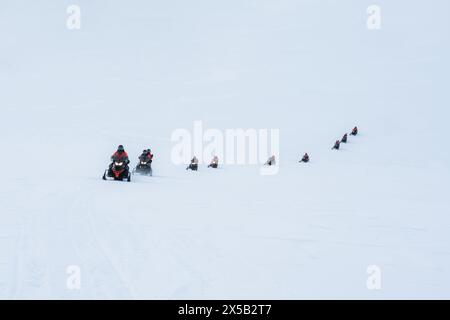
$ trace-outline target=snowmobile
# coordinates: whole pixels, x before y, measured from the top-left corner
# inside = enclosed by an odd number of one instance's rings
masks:
[[[340,146],[340,140],[337,140],[334,145],[332,149],[333,150],[339,150]]]
[[[152,172],[151,161],[148,161],[144,159],[140,159],[139,163],[137,165],[133,170],[133,174],[137,173],[138,174],[152,176]]]
[[[185,169],[187,170],[198,171],[198,164],[194,163],[192,163]]]
[[[307,163],[310,161],[309,155],[306,153],[299,162],[302,163],[302,162]]]
[[[187,170],[198,171],[198,163],[199,163],[198,159],[194,156],[191,161],[189,166],[185,169]]]
[[[127,164],[122,161],[114,161],[109,169],[105,170],[103,177],[102,176],[103,180],[111,180],[122,181],[126,179],[129,183],[131,180],[131,175],[128,168]]]
[[[208,166],[208,168],[210,168],[217,169],[219,165],[219,158],[216,156],[215,155],[211,162]]]

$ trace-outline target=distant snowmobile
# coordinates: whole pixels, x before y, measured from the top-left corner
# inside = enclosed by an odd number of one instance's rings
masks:
[[[358,127],[357,129],[356,125],[350,134],[351,135],[356,136],[358,133]]]
[[[128,155],[125,151],[123,146],[121,144],[111,158],[112,162],[109,167],[109,169],[105,170],[103,176],[103,180],[115,180],[122,181],[126,179],[129,183],[131,180],[131,176],[128,165],[130,161],[129,160]]]
[[[139,157],[139,161],[137,165],[133,170],[133,174],[135,173],[145,175],[152,176],[152,168],[151,163],[152,165],[153,154],[151,154],[151,151],[152,150],[148,149],[143,151],[143,153]]]
[[[338,140],[337,139],[332,149],[332,150],[336,149],[334,150],[339,150],[340,146],[340,141]]]
[[[346,135],[345,133],[341,140],[341,143],[347,143],[348,136],[346,132]]]
[[[211,162],[208,166],[208,168],[212,168],[217,169],[218,167],[219,162],[219,158],[216,156],[214,156]]]
[[[273,156],[272,156],[268,159],[264,165],[267,166],[272,166],[276,165],[276,158],[274,154]]]
[[[299,162],[301,162],[308,163],[310,160],[309,156],[306,152],[303,157]]]
[[[199,163],[198,159],[194,156],[192,160],[191,161],[190,165],[185,169],[188,170],[198,171],[198,163]]]
[[[152,176],[152,170],[151,163],[147,162],[144,160],[140,160],[136,167],[133,169],[133,173],[137,173],[138,174]]]

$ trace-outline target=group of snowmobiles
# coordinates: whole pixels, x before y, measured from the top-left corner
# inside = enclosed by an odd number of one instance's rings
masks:
[[[332,149],[333,150],[339,150],[341,142],[342,143],[347,143],[348,138],[348,134],[346,132],[343,137],[340,140],[336,140],[336,141]],[[355,126],[351,132],[350,135],[355,136],[358,134],[358,128]]]
[[[198,171],[199,162],[197,157],[195,155],[191,160],[189,166],[185,169],[187,170]],[[216,156],[214,156],[211,162],[208,166],[208,168],[210,168],[217,169],[219,165],[219,158]]]
[[[123,146],[124,145],[119,145],[117,150],[111,157],[111,163],[108,169],[103,173],[103,180],[111,180],[126,181],[130,182],[132,174],[137,174],[149,176],[152,176],[152,167],[153,155],[150,149],[145,149],[139,157],[139,161],[135,168],[130,173],[129,166],[130,160]],[[198,171],[199,163],[198,159],[194,156],[186,170]],[[348,135],[346,132],[342,138],[342,139],[336,141],[332,149],[335,150],[339,150],[341,143],[347,143]],[[214,156],[211,162],[207,167],[217,169],[219,164],[219,160],[217,156]],[[265,164],[267,166],[272,166],[276,164],[275,156],[271,156]],[[308,153],[305,153],[301,160],[298,162],[308,163],[310,160]],[[355,126],[349,135],[356,136],[358,133],[358,128]]]
[[[342,138],[342,139],[336,141],[332,149],[333,150],[339,150],[341,142],[342,143],[347,143],[348,137],[348,135],[355,136],[358,134],[358,128],[355,126],[350,133],[350,134],[345,133]],[[276,161],[275,156],[271,156],[267,161],[265,164],[267,166],[271,166],[276,164]],[[299,163],[308,163],[310,160],[308,153],[305,153]]]
[[[129,166],[130,162],[128,155],[123,146],[124,145],[119,145],[116,152],[111,156],[111,163],[108,169],[106,169],[103,175],[103,180],[107,180],[126,181],[130,182],[132,174],[137,174],[149,176],[152,176],[153,172],[151,164],[153,160],[153,155],[150,149],[145,149],[139,157],[139,161],[135,168],[130,172]]]
[[[334,145],[332,148],[332,150],[339,150],[340,148],[341,143],[347,143],[348,139],[348,135],[354,136],[356,136],[358,133],[358,129],[356,125],[349,134],[345,133],[341,139],[340,140],[336,140]],[[303,163],[308,163],[310,160],[308,153],[305,153],[301,160],[298,162]]]

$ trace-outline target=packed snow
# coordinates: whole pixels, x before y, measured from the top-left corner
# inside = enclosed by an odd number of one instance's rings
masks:
[[[450,26],[448,1],[272,0],[182,1],[2,0],[0,4],[0,90],[2,165],[0,192],[0,299],[343,299],[450,298],[450,153],[448,149]],[[221,165],[216,171],[202,164],[198,172],[186,171],[184,165],[175,165],[171,159],[174,129],[192,130],[195,120],[220,131],[236,128],[280,129],[279,174],[260,175],[260,165]],[[119,143],[124,145],[134,166],[143,148],[152,148],[154,177],[133,176],[132,182],[103,181],[101,177]],[[381,30],[368,30],[366,9],[375,2],[381,9]],[[81,30],[67,29],[67,6],[76,4],[81,10]],[[332,149],[333,143],[356,125],[361,131],[338,151]],[[370,287],[371,265],[380,270],[377,291]],[[307,164],[297,162],[306,151],[312,160]],[[77,286],[70,286],[74,269],[79,274]]]

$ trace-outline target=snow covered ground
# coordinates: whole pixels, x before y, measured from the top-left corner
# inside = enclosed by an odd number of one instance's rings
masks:
[[[450,223],[448,125],[450,100],[448,95],[450,4],[447,0],[385,1],[268,0],[186,1],[0,0],[0,56],[1,164],[3,181],[0,185],[0,299],[64,298],[209,299],[224,298],[287,299],[314,298],[450,298]],[[280,129],[281,159],[279,175],[260,176],[258,166],[222,166],[217,172],[201,167],[199,172],[189,172],[171,162],[172,132],[179,128],[191,129],[197,119],[207,127],[223,130],[231,128]],[[131,183],[103,182],[100,177],[117,145],[124,144],[134,164],[142,148],[151,147],[155,155],[153,178],[135,177]],[[382,30],[368,30],[366,8],[374,3],[381,7]],[[81,8],[81,30],[66,29],[66,8],[74,3]],[[331,151],[332,143],[357,124],[362,132],[339,151]],[[368,290],[368,266],[377,265],[381,273],[381,290]],[[79,267],[81,274],[79,291],[67,287],[69,265]],[[313,162],[305,166],[297,163],[304,151],[309,153]]]

